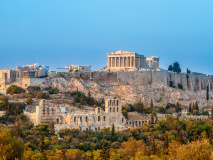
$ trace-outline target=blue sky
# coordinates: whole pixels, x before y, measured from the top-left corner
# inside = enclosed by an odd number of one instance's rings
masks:
[[[71,64],[92,65],[92,70],[104,68],[107,62],[107,57],[106,53],[121,50],[134,51],[147,57],[156,56],[160,56],[160,67],[164,68],[175,61],[180,62],[183,72],[187,67],[193,71],[200,72],[213,75],[212,65],[213,55],[213,0],[111,0],[33,0],[0,0],[0,55],[1,57],[0,68],[14,68],[18,65],[37,63],[49,65],[51,70]]]

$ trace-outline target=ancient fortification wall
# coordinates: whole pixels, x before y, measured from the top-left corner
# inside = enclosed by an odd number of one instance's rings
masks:
[[[67,79],[72,78],[81,78],[85,80],[92,80],[97,82],[101,84],[110,85],[117,85],[121,84],[124,85],[141,86],[145,86],[153,84],[157,84],[168,85],[169,87],[171,80],[174,86],[178,86],[178,84],[182,84],[184,89],[192,91],[205,90],[206,90],[207,86],[209,86],[210,90],[213,90],[213,78],[212,76],[208,76],[191,74],[186,74],[182,73],[178,74],[173,72],[157,71],[134,71],[126,72],[122,71],[114,72],[104,72],[96,71],[91,73],[85,72],[70,73],[64,72],[60,72],[56,75],[61,76],[67,78]]]

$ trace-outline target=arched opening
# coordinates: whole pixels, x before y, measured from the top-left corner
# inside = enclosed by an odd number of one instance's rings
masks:
[[[110,113],[111,111],[111,106],[110,108]]]
[[[123,117],[122,119],[122,123],[124,121]]]
[[[105,115],[103,118],[103,121],[105,121]]]
[[[115,112],[115,108],[113,108],[113,112]]]
[[[52,109],[52,115],[54,115],[54,109],[52,107],[51,111]]]
[[[76,117],[74,117],[74,122],[76,122]]]
[[[100,113],[100,108],[98,108],[98,113]]]
[[[117,107],[119,102],[117,99]]]
[[[100,116],[98,116],[98,121],[100,121]]]
[[[118,113],[118,109],[117,107],[117,111]]]
[[[95,131],[97,131],[97,128],[95,128]]]
[[[80,122],[82,122],[82,117],[80,117]]]
[[[43,115],[45,115],[45,109],[43,109]]]
[[[57,117],[56,122],[58,125],[59,123],[59,119]]]
[[[88,118],[86,116],[85,121],[88,122]]]

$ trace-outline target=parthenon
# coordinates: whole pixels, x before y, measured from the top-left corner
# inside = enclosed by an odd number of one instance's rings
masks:
[[[124,51],[116,51],[118,52],[107,53],[108,57],[108,69],[117,70],[136,70],[142,68],[148,68],[155,69],[159,68],[159,58],[157,57],[146,58],[144,55],[141,55],[134,52]]]

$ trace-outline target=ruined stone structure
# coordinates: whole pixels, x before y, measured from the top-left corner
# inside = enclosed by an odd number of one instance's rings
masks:
[[[65,128],[73,128],[81,130],[87,130],[91,129],[95,131],[105,128],[111,128],[114,123],[115,129],[116,130],[118,131],[127,128],[126,123],[126,119],[122,114],[122,106],[121,101],[120,101],[116,99],[112,99],[110,100],[106,100],[105,103],[105,112],[102,108],[98,107],[94,109],[89,107],[82,109],[67,105],[58,105],[49,103],[44,100],[41,100],[39,106],[36,106],[36,111],[32,113],[27,112],[25,111],[24,113],[33,123],[37,125],[37,124],[44,123],[49,124],[50,122],[54,122],[56,131],[58,131]]]
[[[40,65],[37,63],[36,64],[28,65],[26,65],[22,67],[18,66],[16,69],[16,78],[38,78],[47,77],[48,75],[49,68],[48,66]]]
[[[21,67],[19,66],[15,69],[17,70],[11,69],[0,69],[0,93],[6,94],[6,89],[11,85],[16,85],[23,88],[27,88],[29,86],[33,85],[37,85],[42,84],[47,76],[48,76],[49,68],[49,67],[42,65],[40,65],[36,63],[37,64],[28,65]]]
[[[91,66],[89,65],[85,66],[73,65],[73,64],[70,66],[65,66],[66,73],[67,72],[91,72]]]
[[[137,70],[141,68],[158,69],[159,67],[159,58],[157,57],[146,58],[144,55],[140,55],[134,52],[124,51],[116,51],[118,52],[107,53],[108,57],[108,70],[117,70],[115,71],[121,70],[125,70],[130,71]]]

